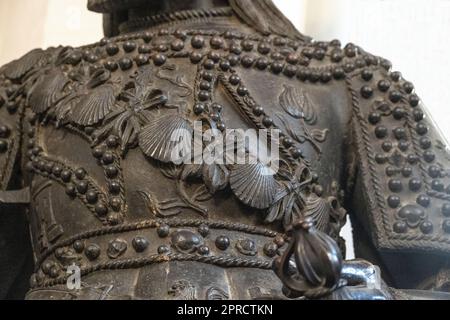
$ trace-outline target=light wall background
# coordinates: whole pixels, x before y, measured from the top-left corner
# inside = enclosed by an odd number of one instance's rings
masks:
[[[450,141],[450,61],[450,0],[274,0],[301,31],[319,40],[340,39],[343,43],[354,42],[370,52],[391,59],[395,69],[401,71],[406,78],[414,82],[417,90],[445,137]],[[102,36],[102,27],[101,16],[86,10],[87,0],[0,0],[0,66],[37,47],[47,47],[61,44],[76,46],[98,41]],[[353,257],[350,224],[344,229],[344,236],[348,239],[349,258]]]

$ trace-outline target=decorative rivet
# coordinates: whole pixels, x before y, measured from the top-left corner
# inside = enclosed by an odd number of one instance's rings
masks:
[[[85,250],[85,254],[88,259],[92,261],[97,259],[100,255],[101,251],[100,247],[96,244],[90,244]]]
[[[289,65],[284,69],[283,74],[288,77],[294,77],[297,73],[298,69],[297,67],[292,65]]]
[[[199,235],[195,233],[188,230],[179,230],[181,231],[174,232],[171,237],[171,242],[172,244],[177,250],[185,252],[191,253],[195,252],[198,248],[200,246],[204,243],[203,242]]]
[[[107,44],[106,49],[107,54],[111,56],[112,56],[118,53],[119,52],[119,48],[116,44],[111,42],[112,43]]]
[[[273,125],[273,121],[272,118],[268,117],[264,117],[263,121],[262,121],[264,126],[267,127],[271,127]]]
[[[417,198],[416,202],[420,205],[425,208],[429,207],[431,200],[429,196],[425,195],[419,195]]]
[[[421,231],[425,234],[429,234],[433,232],[433,224],[429,221],[425,221],[421,223],[420,227]]]
[[[431,151],[425,151],[424,154],[424,160],[429,163],[433,162],[436,159],[436,155]]]
[[[118,66],[116,62],[112,61],[106,61],[104,64],[105,68],[110,71],[114,71],[117,70]]]
[[[271,70],[274,74],[278,74],[282,71],[284,66],[283,63],[276,61],[271,64]]]
[[[432,180],[431,185],[432,189],[438,192],[443,192],[445,187],[443,183],[439,180]]]
[[[184,46],[184,41],[180,40],[181,39],[177,39],[173,41],[171,45],[172,50],[176,51],[180,51],[183,50]]]
[[[201,246],[197,249],[197,250],[200,255],[206,256],[210,254],[210,248],[207,246],[203,246],[205,245]]]
[[[372,80],[373,76],[373,72],[372,71],[368,69],[364,69],[361,73],[361,76],[363,80],[368,81]]]
[[[356,56],[357,52],[357,50],[354,44],[348,43],[350,44],[347,44],[345,48],[344,48],[346,56],[350,58],[352,58]]]
[[[331,52],[331,61],[335,63],[338,63],[342,61],[344,57],[342,50],[338,49],[336,49]]]
[[[209,59],[208,59],[203,62],[203,67],[207,70],[212,70],[215,66],[215,62],[213,60]]]
[[[420,140],[420,144],[422,149],[427,149],[431,148],[432,144],[431,140],[430,139],[426,137],[422,137]]]
[[[210,94],[208,91],[205,91],[203,90],[198,93],[198,97],[200,101],[205,101],[209,100],[211,95]]]
[[[271,49],[270,44],[266,43],[267,42],[263,42],[259,44],[258,48],[258,52],[264,55],[268,54],[268,52],[269,54]]]
[[[170,247],[167,245],[162,245],[160,246],[159,246],[157,250],[158,254],[164,255],[162,254],[168,254],[170,251]]]
[[[389,184],[389,189],[393,192],[397,193],[402,191],[403,190],[403,186],[401,181],[396,179],[391,179],[393,180],[390,180],[388,184]]]
[[[387,80],[380,80],[378,83],[378,89],[383,92],[387,92],[390,88],[391,86],[391,82]]]
[[[369,122],[373,125],[374,125],[378,124],[381,120],[381,114],[377,112],[374,112],[369,115]]]
[[[126,241],[121,239],[116,239],[111,241],[110,240],[107,251],[107,255],[112,259],[116,259],[122,255],[126,252],[128,246]]]
[[[120,68],[125,71],[126,70],[130,69],[132,67],[133,63],[131,59],[127,58],[122,58],[121,60],[120,58],[119,64]]]
[[[413,171],[413,169],[411,167],[407,166],[408,167],[404,167],[402,170],[402,175],[406,178],[410,177],[412,175]]]
[[[231,68],[231,64],[230,61],[226,60],[222,60],[219,64],[220,69],[223,71],[227,71]]]
[[[390,101],[394,103],[397,103],[401,101],[403,97],[401,93],[398,91],[394,90],[390,92],[389,97]]]
[[[229,78],[229,80],[230,84],[235,85],[239,85],[241,80],[239,76],[235,75],[231,75]]]
[[[84,241],[80,240],[78,240],[73,243],[73,247],[75,251],[75,252],[80,253],[82,253],[83,252],[85,248],[85,244]]]
[[[382,146],[383,151],[388,152],[390,152],[393,148],[393,143],[389,141],[387,141],[383,143]]]
[[[443,229],[446,233],[450,234],[450,220],[445,220],[443,224]]]
[[[239,86],[237,89],[237,93],[241,96],[243,97],[244,96],[248,95],[249,92],[247,88],[243,86]]]
[[[41,268],[43,272],[43,273],[48,275],[49,274],[51,269],[55,266],[55,262],[53,261],[47,261],[42,264]]]
[[[89,204],[95,204],[98,200],[98,196],[97,192],[96,192],[92,190],[91,190],[86,193],[86,200],[87,200]]]
[[[53,265],[49,271],[49,275],[50,277],[56,279],[54,278],[58,278],[60,272],[60,268],[56,265]]]
[[[411,227],[416,227],[420,221],[424,219],[425,217],[425,213],[424,209],[415,205],[408,205],[404,207],[398,212],[398,216],[403,219],[406,219]]]
[[[420,160],[418,156],[414,154],[411,154],[407,156],[407,161],[412,165],[416,164]]]
[[[410,190],[416,192],[420,190],[422,186],[422,182],[421,180],[417,178],[414,178],[409,181],[409,186]]]
[[[333,77],[337,80],[339,80],[345,78],[345,70],[343,68],[339,67],[335,68],[334,67],[333,73]]]
[[[141,54],[147,54],[151,53],[152,49],[150,48],[152,47],[146,44],[143,44],[138,47],[138,52]]]
[[[402,127],[400,128],[395,128],[394,130],[394,134],[395,138],[399,140],[407,138],[406,137],[406,129]]]
[[[160,66],[164,65],[167,60],[167,57],[165,55],[161,54],[157,54],[153,57],[153,61],[156,66]]]
[[[201,81],[199,85],[199,88],[202,90],[209,91],[211,88],[211,83],[207,81]]]
[[[393,112],[393,115],[396,120],[402,120],[406,114],[406,112],[404,108],[400,107],[396,107]]]
[[[0,128],[0,138],[8,138],[10,135],[11,131],[9,127],[5,125],[1,125]]]
[[[97,147],[93,149],[92,153],[94,157],[98,159],[102,158],[102,157],[104,153],[104,149],[101,147]]]
[[[135,50],[137,46],[136,47],[136,43],[129,41],[128,41],[123,44],[123,48],[125,51],[126,52],[131,52]]]
[[[81,180],[85,178],[86,176],[86,171],[82,168],[80,168],[75,170],[75,175],[77,179]]]
[[[160,238],[165,238],[165,237],[169,236],[170,232],[170,226],[166,224],[161,224],[157,229],[157,233]]]
[[[417,124],[416,128],[416,132],[420,135],[424,135],[428,133],[428,126],[423,123],[418,123],[420,124]]]
[[[401,234],[406,233],[408,229],[408,227],[406,223],[402,221],[401,221],[394,223],[394,232]]]
[[[101,217],[105,217],[108,212],[108,208],[103,204],[97,204],[95,207],[95,212]]]
[[[148,64],[149,60],[149,56],[145,54],[139,54],[135,59],[137,65],[140,66],[147,64]]]
[[[213,36],[210,41],[211,47],[215,49],[219,49],[223,47],[224,45],[224,41],[221,37],[217,36]]]
[[[230,245],[230,239],[228,237],[224,236],[220,236],[216,239],[215,243],[217,248],[223,251],[227,250]]]
[[[117,197],[114,197],[110,199],[110,205],[113,210],[117,212],[121,210],[122,204],[122,203],[121,199]]]
[[[123,218],[121,214],[119,213],[120,209],[120,208],[113,207],[114,212],[109,212],[107,215],[106,219],[107,223],[108,223],[113,226],[120,224],[123,220]]]
[[[391,79],[396,82],[397,82],[402,78],[402,74],[401,73],[397,71],[398,72],[392,72],[391,75]]]
[[[8,149],[8,145],[7,141],[3,140],[0,140],[0,153],[3,153],[7,151]]]
[[[277,255],[278,247],[275,243],[270,242],[270,243],[265,244],[263,250],[266,256],[270,257],[271,258],[275,257]]]
[[[110,152],[109,151],[105,152],[102,156],[102,160],[105,165],[108,165],[114,163],[115,159],[114,155]]]
[[[119,194],[121,190],[121,186],[120,182],[116,181],[110,181],[108,186],[109,190],[112,194]]]
[[[202,60],[203,56],[200,52],[192,52],[190,55],[190,59],[193,64],[197,64],[198,63]]]
[[[140,236],[136,236],[132,241],[132,245],[136,252],[140,253],[145,251],[148,247],[149,246],[149,242],[147,238]]]
[[[105,169],[106,176],[111,179],[117,177],[118,173],[118,168],[117,168],[113,165],[109,165],[111,166],[107,166]]]
[[[394,176],[398,173],[398,169],[394,167],[390,166],[386,168],[386,175],[390,177]]]
[[[400,197],[393,195],[391,196],[389,196],[387,201],[388,201],[389,208],[390,207],[394,209],[399,207],[401,201]]]
[[[417,122],[419,122],[423,120],[424,120],[424,114],[422,110],[417,109],[413,111],[414,120]]]
[[[61,166],[57,165],[54,165],[52,170],[52,174],[56,177],[61,177],[62,170],[63,170]]]
[[[198,231],[200,234],[201,235],[204,237],[208,236],[208,235],[210,231],[209,226],[205,224],[203,224],[199,226]]]
[[[441,173],[441,169],[439,167],[435,166],[430,166],[428,170],[428,173],[431,178],[437,178],[439,177]]]
[[[410,82],[405,82],[403,85],[403,87],[406,93],[411,94],[414,90],[414,85]]]
[[[152,34],[149,32],[144,32],[142,35],[142,39],[147,43],[149,43],[153,38],[153,34]]]
[[[442,214],[446,217],[450,217],[450,203],[447,203],[443,204],[442,209],[441,207]]]
[[[241,58],[241,63],[245,68],[249,68],[252,67],[252,66],[254,62],[255,61],[253,57],[249,56],[245,56]]]
[[[256,105],[253,109],[253,113],[257,116],[260,116],[264,114],[264,110],[263,107],[257,105],[257,107]]]
[[[253,240],[249,239],[242,239],[244,240],[239,240],[236,245],[236,249],[242,254],[249,256],[255,256],[257,253],[257,249],[256,244]]]
[[[66,187],[65,191],[67,195],[71,197],[75,197],[76,195],[76,187],[72,184],[68,184]]]
[[[375,129],[375,134],[377,138],[382,139],[387,137],[388,133],[388,129],[385,127],[380,126]]]
[[[411,95],[409,99],[409,102],[412,107],[416,107],[418,106],[420,102],[420,98],[416,95]]]
[[[302,158],[303,156],[303,151],[300,149],[296,149],[298,148],[294,149],[291,152],[292,156],[296,159]]]
[[[389,159],[388,158],[386,155],[382,154],[376,154],[375,157],[375,161],[379,164],[383,164],[387,163]]]

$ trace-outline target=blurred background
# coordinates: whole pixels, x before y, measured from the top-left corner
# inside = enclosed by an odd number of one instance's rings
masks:
[[[395,69],[401,71],[405,78],[414,82],[418,93],[423,99],[430,113],[448,141],[450,137],[450,64],[448,60],[450,56],[450,0],[274,0],[281,10],[287,15],[300,31],[319,40],[331,40],[338,37],[343,43],[354,42],[370,52],[391,59]],[[102,15],[86,11],[87,0],[0,0],[0,66],[17,58],[34,48],[58,45],[69,45],[76,46],[95,42],[102,38]],[[350,224],[343,230],[349,249],[349,258],[353,257]]]

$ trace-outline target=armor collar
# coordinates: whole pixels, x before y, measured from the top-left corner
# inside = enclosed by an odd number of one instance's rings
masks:
[[[120,24],[119,29],[121,33],[130,32],[145,28],[150,28],[155,26],[168,25],[166,24],[173,25],[189,21],[191,23],[200,22],[204,22],[205,19],[211,20],[217,18],[231,17],[233,14],[231,7],[220,7],[218,8],[187,10],[177,11],[168,13],[164,13],[130,19]]]
[[[152,0],[89,0],[88,4],[88,8],[93,11],[99,12],[104,14],[104,28],[106,36],[114,36],[121,32],[124,32],[139,28],[144,28],[153,25],[175,21],[184,20],[192,20],[192,18],[213,18],[219,16],[230,16],[229,9],[223,9],[224,6],[229,5],[234,16],[251,28],[262,34],[273,34],[290,37],[302,41],[310,41],[311,39],[298,32],[293,25],[277,8],[271,0],[260,0],[256,1],[252,0],[200,0],[193,2],[191,8],[181,4],[187,4],[181,0],[173,2],[173,6],[162,1]],[[156,16],[153,15],[154,11],[158,13]],[[119,28],[123,23],[125,27]],[[168,8],[173,10],[163,11]],[[131,25],[128,29],[126,25]],[[133,24],[137,26],[132,27]]]
[[[95,12],[102,13],[112,13],[116,11],[124,10],[135,7],[143,5],[148,0],[88,0],[88,9]]]

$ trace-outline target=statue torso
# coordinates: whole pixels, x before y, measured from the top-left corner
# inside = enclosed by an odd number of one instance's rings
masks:
[[[317,227],[336,239],[346,216],[341,204],[347,177],[347,146],[350,116],[348,96],[343,79],[348,68],[357,68],[350,48],[343,49],[336,43],[305,43],[286,38],[239,33],[240,26],[234,31],[183,29],[154,29],[104,40],[97,44],[79,49],[61,48],[33,52],[21,62],[24,68],[37,68],[29,92],[24,124],[25,139],[23,168],[32,187],[32,202],[30,216],[36,267],[29,298],[105,298],[208,299],[281,297],[281,283],[271,269],[272,261],[285,247],[285,227],[305,211],[315,220]],[[179,128],[190,130],[194,121],[203,121],[205,128],[230,129],[279,129],[282,137],[280,148],[284,178],[261,176],[261,166],[193,165],[171,165],[168,155],[172,149],[169,135]],[[81,267],[83,290],[75,294],[66,290],[66,268],[73,264]],[[302,192],[306,210],[298,208],[289,198],[294,192]],[[284,190],[283,202],[277,199],[275,189]]]

